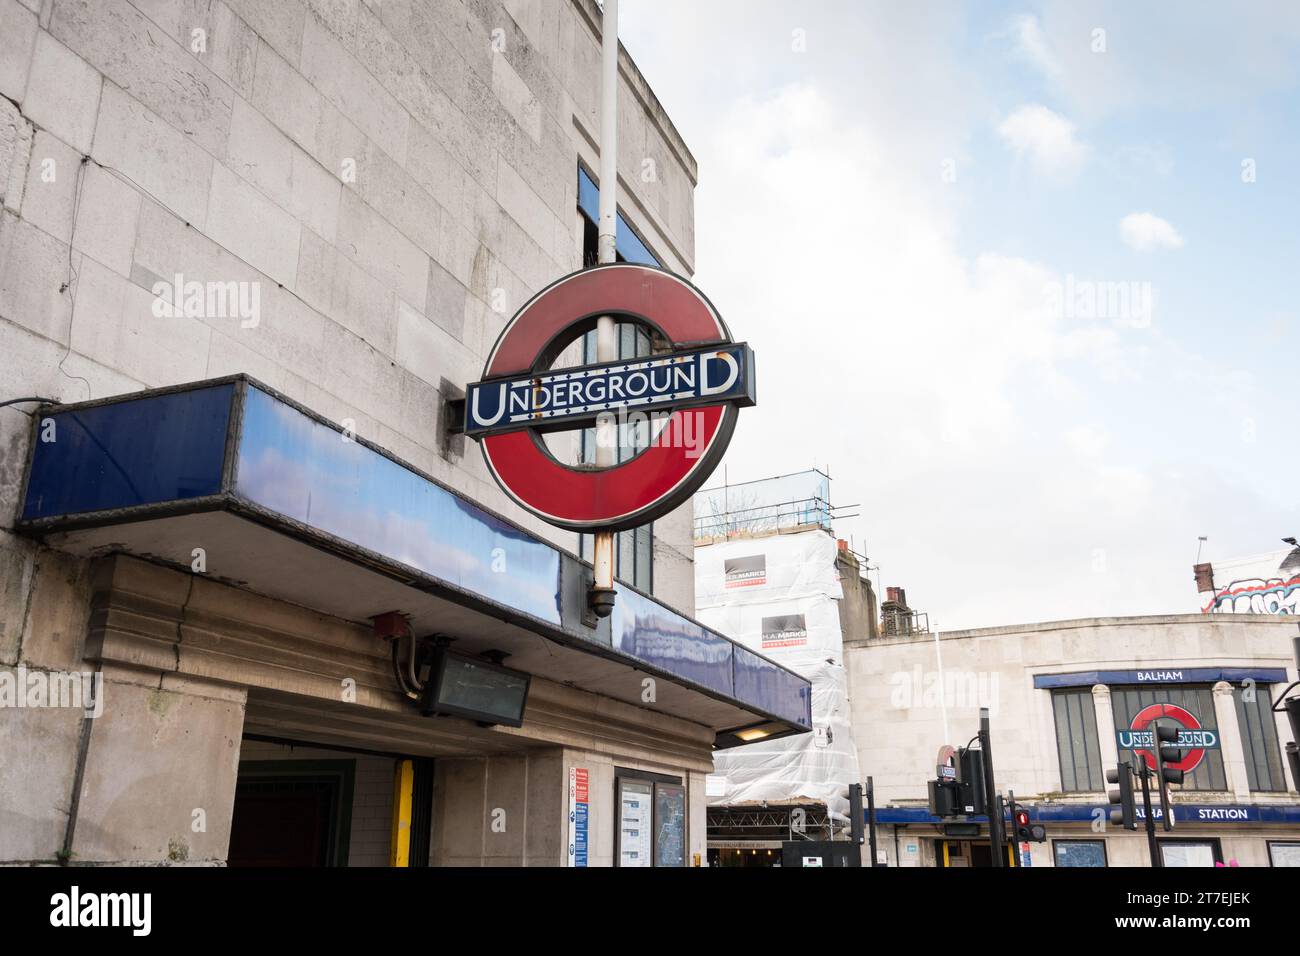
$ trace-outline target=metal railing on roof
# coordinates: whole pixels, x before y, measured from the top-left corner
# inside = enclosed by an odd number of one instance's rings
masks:
[[[829,476],[817,469],[737,484],[727,484],[697,492],[694,498],[694,536],[697,541],[748,535],[762,535],[797,527],[818,527],[833,534],[833,519],[856,516],[843,513],[845,508],[830,504]]]

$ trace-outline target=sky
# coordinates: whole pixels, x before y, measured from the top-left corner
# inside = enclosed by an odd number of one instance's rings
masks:
[[[1295,281],[1300,272],[1300,4],[845,2],[621,0],[620,36],[698,161],[695,280],[758,358],[759,405],[743,412],[725,463],[731,483],[814,467],[830,471],[834,503],[861,503],[835,530],[870,558],[873,582],[906,587],[909,603],[941,630],[1107,615],[1190,613],[1198,609],[1192,570],[1204,535],[1203,561],[1282,549],[1279,538],[1300,534],[1299,312]]]

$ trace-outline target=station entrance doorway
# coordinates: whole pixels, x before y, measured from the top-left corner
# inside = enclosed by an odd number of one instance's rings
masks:
[[[237,867],[428,866],[434,760],[326,747],[308,743],[247,736],[243,739],[232,814],[228,866]]]
[[[992,851],[987,839],[967,839],[939,838],[934,840],[934,847],[936,866],[954,868],[992,867],[993,861]],[[1007,844],[1004,848],[1007,854],[1007,866],[1014,866],[1014,844]]]

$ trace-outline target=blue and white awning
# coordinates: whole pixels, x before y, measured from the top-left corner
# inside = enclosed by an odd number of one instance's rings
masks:
[[[768,737],[810,730],[810,682],[623,583],[611,618],[599,621],[585,612],[590,566],[423,474],[385,451],[243,375],[40,411],[36,419],[19,529],[65,550],[88,555],[121,551],[188,568],[195,544],[205,544],[208,575],[359,623],[396,607],[409,614],[417,633],[453,633],[467,649],[519,646],[512,664],[531,660],[540,676],[643,705],[634,672],[662,677],[670,686],[658,709],[714,728],[720,747],[741,743],[733,731],[759,725]],[[538,654],[536,634],[565,649]]]

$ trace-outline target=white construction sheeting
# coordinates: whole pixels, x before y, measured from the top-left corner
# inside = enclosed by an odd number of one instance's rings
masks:
[[[837,544],[826,531],[816,530],[736,539],[695,548],[697,618],[710,626],[809,679],[813,683],[812,710],[814,733],[717,752],[708,802],[723,805],[759,801],[787,801],[805,797],[826,803],[833,816],[848,819],[847,786],[859,780],[857,751],[852,739],[838,602],[843,597],[836,566]]]

